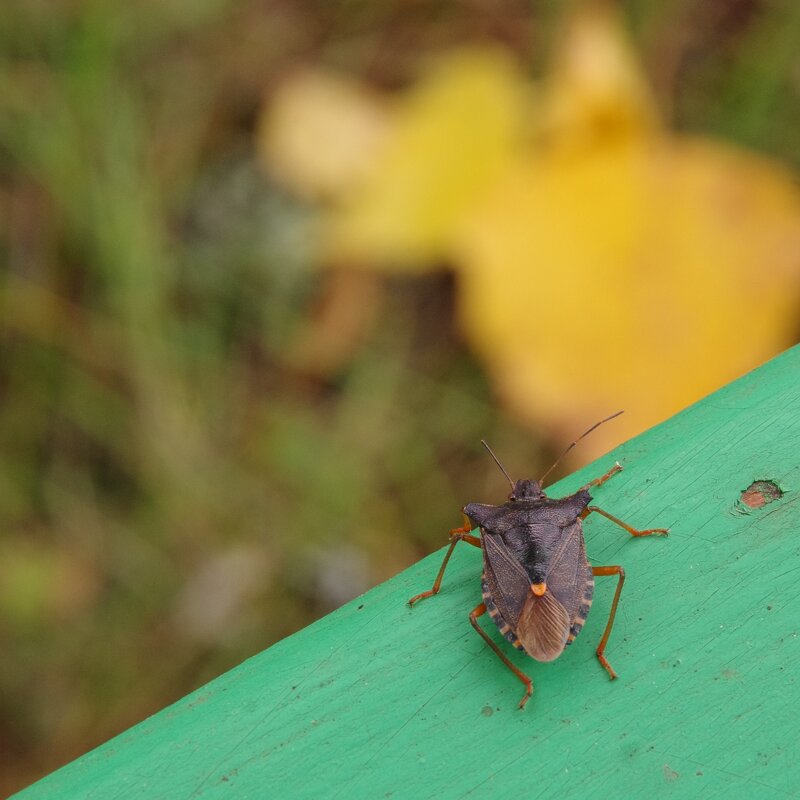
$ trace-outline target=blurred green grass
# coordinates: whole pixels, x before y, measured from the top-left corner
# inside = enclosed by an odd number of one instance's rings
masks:
[[[388,279],[369,290],[375,319],[343,368],[324,378],[296,363],[293,354],[326,296],[315,268],[315,212],[275,187],[258,169],[253,139],[261,103],[286,69],[299,62],[331,64],[387,88],[406,84],[420,56],[475,37],[503,42],[536,72],[565,6],[553,3],[333,2],[319,0],[102,3],[10,0],[0,32],[0,454],[0,793],[20,787],[440,546],[466,500],[502,497],[504,481],[478,444],[486,436],[514,474],[535,473],[549,457],[549,445],[501,415],[482,373],[453,333],[450,279],[445,276]],[[633,0],[622,4],[664,111],[679,129],[712,133],[800,165],[800,6],[792,2],[659,3]]]

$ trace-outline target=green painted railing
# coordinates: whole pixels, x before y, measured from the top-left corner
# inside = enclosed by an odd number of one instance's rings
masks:
[[[442,557],[437,553],[23,791],[18,800],[158,798],[577,798],[636,797],[771,798],[800,796],[797,710],[800,705],[800,521],[796,504],[800,470],[800,351],[795,348],[556,485],[551,494],[567,493],[619,460],[626,469],[594,493],[597,504],[637,526],[669,526],[670,538],[632,539],[610,522],[594,514],[585,523],[588,554],[596,564],[623,564],[628,576],[607,654],[620,676],[612,683],[594,656],[614,590],[615,579],[599,579],[592,612],[580,637],[555,663],[539,664],[505,646],[512,659],[533,677],[536,692],[524,712],[516,709],[522,686],[472,630],[466,614],[480,601],[480,552],[462,544],[456,549],[440,595],[409,609],[406,598],[430,586]],[[785,494],[759,509],[742,502],[741,492],[758,479],[774,481]]]

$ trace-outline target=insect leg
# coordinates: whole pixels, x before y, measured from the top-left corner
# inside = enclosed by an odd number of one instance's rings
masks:
[[[594,576],[609,576],[618,575],[619,579],[614,596],[607,624],[599,644],[596,650],[596,654],[601,664],[607,671],[612,680],[617,677],[615,672],[605,657],[604,652],[613,624],[621,591],[625,577],[624,569],[620,566],[600,566],[591,568]]]
[[[607,518],[621,527],[635,537],[639,537],[653,535],[668,535],[669,529],[658,528],[642,530],[635,529],[616,517],[596,506],[588,506],[581,515],[582,520],[591,512],[596,512]]]
[[[470,623],[485,641],[506,665],[526,687],[526,691],[519,704],[519,708],[523,709],[528,700],[532,694],[533,688],[531,679],[515,666],[511,662],[498,646],[481,627],[478,623],[477,618],[483,615],[486,611],[486,607],[484,603],[480,603],[469,615]]]
[[[624,469],[617,461],[614,466],[610,470],[600,477],[590,481],[581,489],[587,490],[592,487],[599,486],[606,482],[611,477]]]
[[[458,541],[464,541],[479,548],[482,546],[479,538],[469,534],[471,527],[469,521],[465,519],[465,524],[460,528],[452,529],[449,533],[450,545],[446,553],[442,564],[433,586],[431,590],[419,594],[409,599],[408,605],[412,606],[418,601],[436,594],[439,592],[445,570],[452,553]]]

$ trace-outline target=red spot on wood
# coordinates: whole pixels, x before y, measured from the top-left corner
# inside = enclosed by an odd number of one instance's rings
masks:
[[[754,482],[740,494],[740,499],[748,508],[757,509],[762,507],[769,503],[782,497],[783,493],[779,487],[772,481],[766,481],[760,480]]]

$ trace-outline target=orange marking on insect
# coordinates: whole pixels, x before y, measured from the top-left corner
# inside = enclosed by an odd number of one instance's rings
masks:
[[[547,589],[547,584],[544,582],[537,584],[531,584],[531,590],[534,595],[540,597],[544,595]]]

